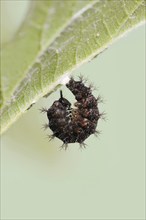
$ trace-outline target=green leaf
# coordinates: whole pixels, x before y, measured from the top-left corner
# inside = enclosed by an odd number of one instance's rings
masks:
[[[101,52],[110,45],[118,38],[131,29],[145,21],[145,8],[146,2],[143,0],[119,0],[73,1],[44,1],[34,1],[27,17],[21,28],[13,40],[2,49],[1,64],[1,87],[0,91],[2,99],[1,100],[1,132],[4,132],[29,106],[37,101],[41,97],[49,93],[57,86],[61,83],[63,77],[68,74],[80,65],[90,60]]]

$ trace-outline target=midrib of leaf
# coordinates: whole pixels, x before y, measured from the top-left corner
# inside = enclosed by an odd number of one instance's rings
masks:
[[[127,0],[127,7],[128,13],[121,9],[124,4],[126,5],[126,1],[119,1],[119,8],[120,12],[123,17],[120,22],[115,19],[112,22],[114,28],[112,27],[113,32],[112,33],[109,31],[110,27],[108,23],[108,17],[110,13],[103,14],[103,9],[114,3],[116,8],[117,6],[114,1],[105,1],[107,0],[94,3],[93,2],[92,7],[87,8],[85,12],[71,21],[64,31],[55,40],[46,51],[44,51],[40,57],[38,57],[37,61],[29,71],[26,77],[17,88],[14,93],[15,99],[10,106],[6,106],[3,110],[2,117],[2,129],[5,130],[9,124],[10,124],[23,112],[34,102],[47,93],[55,86],[59,84],[61,75],[69,72],[78,66],[90,59],[94,56],[102,51],[110,44],[115,40],[115,36],[120,37],[118,34],[123,34],[123,32],[127,31],[134,26],[139,22],[138,16],[131,23],[130,16],[137,13],[135,12],[141,8],[144,1],[136,1],[136,0],[132,2],[133,6],[132,8]],[[101,13],[104,18],[99,25],[98,23],[98,29],[96,23],[98,19]],[[144,20],[144,7],[140,16],[140,21]],[[124,26],[128,24],[130,22],[130,26],[125,30]],[[78,37],[73,34],[76,30]],[[95,10],[95,8],[100,11],[98,14]],[[111,9],[109,6],[109,12]],[[90,23],[90,25],[87,29],[87,27]],[[89,19],[91,20],[89,24]],[[100,36],[97,34],[100,33]],[[96,19],[97,13],[98,15]]]

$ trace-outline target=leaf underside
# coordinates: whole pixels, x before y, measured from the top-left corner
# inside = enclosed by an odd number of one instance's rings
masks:
[[[44,1],[33,1],[28,15],[24,23],[13,40],[2,49],[1,58],[1,85],[0,89],[1,101],[1,133],[5,131],[20,115],[26,111],[30,105],[34,103],[43,96],[49,93],[57,86],[61,83],[61,80],[63,76],[70,73],[80,65],[90,60],[101,52],[125,33],[145,21],[145,10],[146,2],[143,0],[118,0],[104,0],[72,1]]]

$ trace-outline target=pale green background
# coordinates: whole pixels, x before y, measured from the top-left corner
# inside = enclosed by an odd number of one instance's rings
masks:
[[[51,133],[50,131],[44,132],[41,128],[43,123],[47,121],[46,116],[39,113],[39,108],[44,107],[49,107],[55,99],[59,98],[59,90],[46,99],[42,99],[31,109],[25,114],[2,136],[1,147],[1,219],[56,219],[112,219],[139,220],[144,219],[145,191],[145,122],[145,51],[144,26],[141,26],[113,44],[109,49],[92,61],[84,65],[74,73],[78,74],[83,73],[99,89],[93,93],[96,95],[101,94],[105,100],[105,105],[100,105],[100,109],[104,109],[107,114],[107,122],[100,121],[99,128],[102,132],[99,138],[92,136],[87,139],[87,149],[81,151],[78,144],[70,144],[67,151],[58,151],[63,142],[57,139],[48,143],[46,135]],[[68,98],[73,98],[66,88],[63,88],[64,95]]]

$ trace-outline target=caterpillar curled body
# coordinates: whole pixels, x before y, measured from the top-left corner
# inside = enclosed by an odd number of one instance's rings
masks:
[[[93,95],[90,87],[85,86],[82,80],[76,81],[75,81],[72,77],[66,85],[67,88],[72,92],[75,97],[76,101],[75,105],[74,103],[75,108],[71,108],[71,103],[66,99],[63,96],[62,91],[60,91],[60,98],[52,104],[52,106],[47,110],[42,108],[42,112],[46,112],[49,122],[50,123],[45,125],[45,128],[49,127],[52,130],[53,134],[51,138],[56,137],[63,141],[63,145],[67,146],[67,144],[72,143],[79,143],[82,147],[82,145],[85,146],[84,141],[92,134],[96,133],[96,129],[99,118],[100,119],[101,115],[99,112],[98,105],[99,99],[94,97]]]

